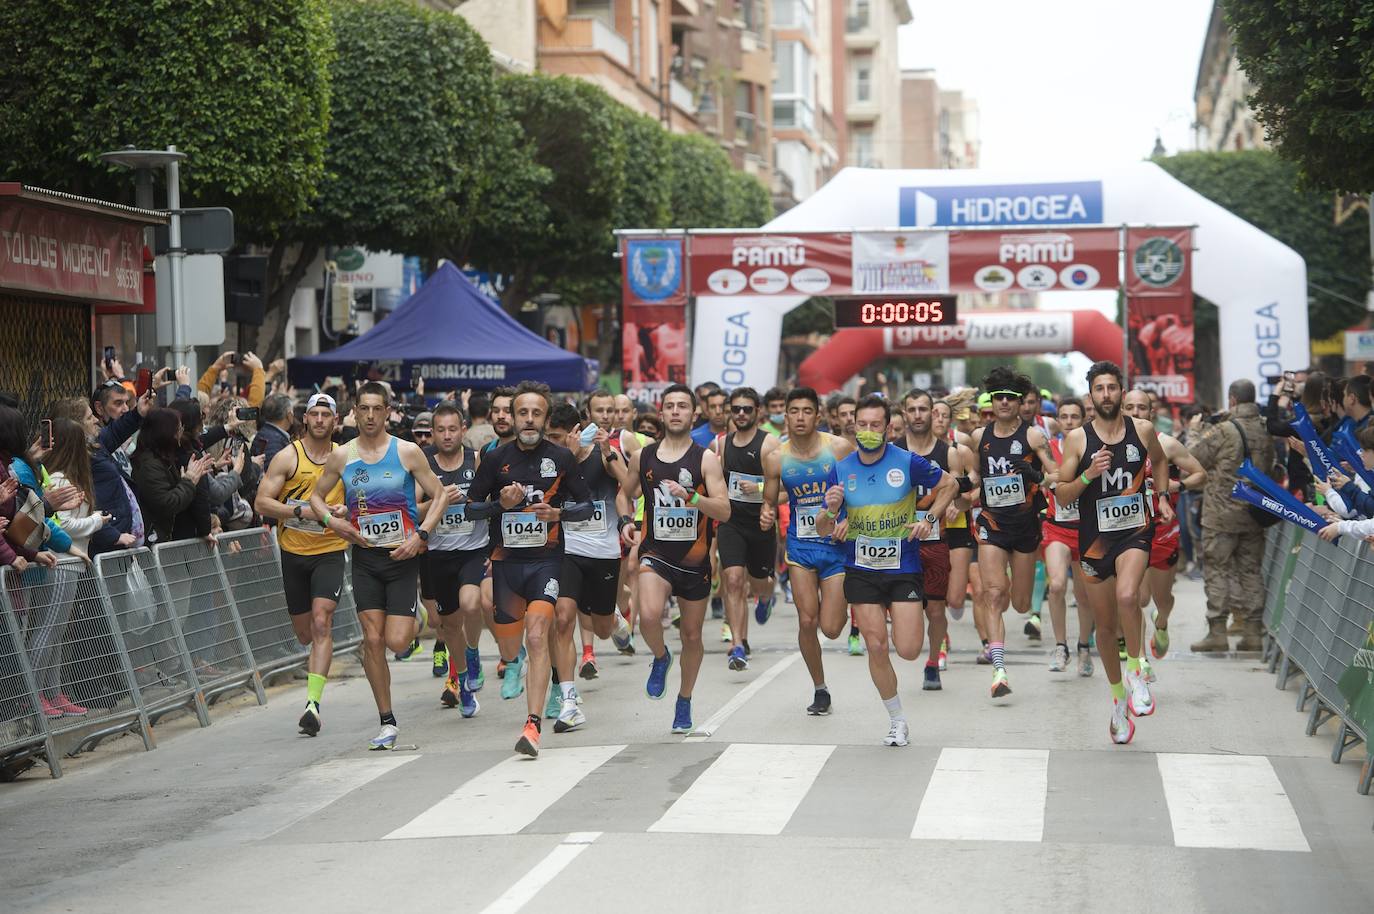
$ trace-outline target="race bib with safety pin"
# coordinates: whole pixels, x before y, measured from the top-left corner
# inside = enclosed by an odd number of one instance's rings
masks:
[[[293,516],[282,523],[284,527],[309,535],[322,535],[327,532],[325,527],[315,519],[311,510],[309,501],[297,499],[289,499],[285,502],[289,508],[301,507],[305,518],[298,520]]]
[[[728,487],[728,499],[734,501],[761,504],[763,500],[763,488],[764,480],[763,476],[740,473],[732,471],[729,476]],[[756,487],[752,493],[745,493],[741,487],[741,483],[748,481]]]
[[[501,517],[502,543],[509,548],[531,548],[544,546],[547,542],[547,524],[531,512],[504,512]]]
[[[897,538],[874,538],[859,536],[855,542],[855,555],[856,565],[862,569],[881,571],[895,570],[900,567],[901,555],[901,540]]]
[[[939,541],[941,538],[941,523],[938,519],[930,523],[930,532],[920,540],[923,542],[928,542]]]
[[[475,522],[466,519],[466,504],[448,506],[435,530],[436,534],[447,535],[467,536],[473,533],[476,526]]]
[[[1144,497],[1138,494],[1102,497],[1097,503],[1096,507],[1099,531],[1106,533],[1137,529],[1147,524],[1147,511]]]
[[[699,509],[691,507],[656,507],[654,509],[654,520],[653,531],[654,539],[661,542],[690,542],[696,540],[699,520]]]
[[[1077,523],[1080,519],[1080,511],[1077,499],[1068,505],[1057,503],[1055,515],[1055,520],[1064,523]]]
[[[987,477],[984,480],[984,502],[986,508],[1005,508],[1022,506],[1025,502],[1025,491],[1022,476],[1015,474]]]
[[[604,500],[594,501],[594,512],[591,518],[580,521],[563,521],[563,527],[566,532],[592,535],[603,535],[608,531],[607,523],[606,504]]]
[[[795,514],[796,520],[796,538],[801,539],[820,539],[821,537],[816,528],[819,515],[825,509],[825,505],[813,505],[815,506],[798,507]]]
[[[373,547],[395,547],[401,545],[404,540],[404,530],[401,510],[358,516],[357,523],[361,536]]]

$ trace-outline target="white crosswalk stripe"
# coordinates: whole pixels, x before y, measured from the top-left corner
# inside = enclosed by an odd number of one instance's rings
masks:
[[[623,745],[546,749],[535,762],[511,757],[476,775],[382,838],[395,839],[518,834],[527,829],[542,832],[575,818],[579,826],[602,832],[784,835],[803,805],[814,811],[790,827],[800,834],[815,834],[814,808],[847,809],[842,791],[863,791],[865,786],[832,767],[852,764],[856,747],[844,747],[845,760],[836,759],[836,745],[734,744],[713,755],[697,754],[676,764],[673,747],[657,744],[629,747]],[[909,753],[911,777],[893,797],[910,796],[910,804],[893,802],[866,815],[889,836],[907,834],[915,840],[1044,842],[1048,812],[1057,815],[1053,841],[1101,841],[1100,826],[1084,822],[1081,839],[1065,819],[1080,798],[1048,790],[1057,755],[1053,750],[946,748],[930,770],[930,754]],[[1175,847],[1309,852],[1310,848],[1297,813],[1267,757],[1162,753],[1155,758],[1161,780],[1137,776],[1120,789],[1148,792],[1162,810],[1166,804]],[[624,752],[618,760],[638,771],[637,789],[617,796],[613,786],[621,778],[599,769]],[[1077,766],[1100,764],[1079,753],[1064,753],[1059,762],[1059,782]],[[1102,752],[1100,765],[1111,766],[1113,753]],[[607,795],[616,797],[614,809],[604,806]]]

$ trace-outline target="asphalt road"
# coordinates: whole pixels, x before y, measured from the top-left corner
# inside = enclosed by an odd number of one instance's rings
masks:
[[[647,655],[622,659],[606,643],[598,680],[579,683],[589,721],[580,731],[556,736],[547,726],[537,762],[512,756],[525,703],[501,701],[490,655],[481,713],[470,721],[440,706],[428,659],[392,664],[403,752],[367,752],[377,721],[368,688],[353,662],[344,662],[324,694],[324,732],[315,740],[295,734],[305,684],[277,687],[264,708],[245,700],[215,706],[208,730],[183,720],[161,726],[155,752],[126,737],[72,761],[65,778],[50,781],[38,770],[0,789],[0,911],[370,911],[396,908],[507,912],[943,909],[961,911],[1374,911],[1374,799],[1355,793],[1360,750],[1332,765],[1329,727],[1306,738],[1292,689],[1280,693],[1256,656],[1196,657],[1185,646],[1202,632],[1201,585],[1180,581],[1173,654],[1157,665],[1157,710],[1126,748],[1108,743],[1109,697],[1104,678],[1048,673],[1046,648],[1028,641],[1008,615],[1012,700],[996,706],[988,699],[989,670],[974,665],[976,638],[968,615],[952,629],[954,651],[942,693],[921,692],[919,666],[897,661],[913,745],[885,749],[886,716],[868,678],[866,662],[831,644],[824,658],[836,709],[828,718],[807,717],[810,684],[795,647],[795,613],[783,603],[768,626],[751,631],[752,668],[732,674],[708,620],[708,654],[695,700],[696,736],[671,736],[672,703],[644,697]]]

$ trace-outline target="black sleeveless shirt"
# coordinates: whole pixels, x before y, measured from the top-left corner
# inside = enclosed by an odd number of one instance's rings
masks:
[[[1085,450],[1075,474],[1082,474],[1096,452],[1105,446],[1111,454],[1111,464],[1106,473],[1090,481],[1078,498],[1080,551],[1087,558],[1104,558],[1116,544],[1135,536],[1152,533],[1153,519],[1145,490],[1147,451],[1140,438],[1133,419],[1126,417],[1125,432],[1121,441],[1114,444],[1105,444],[1092,423],[1085,424]]]
[[[762,448],[769,434],[758,428],[754,437],[745,446],[737,446],[733,444],[734,432],[724,435],[723,468],[731,505],[731,515],[727,523],[737,527],[746,527],[757,533],[762,504],[762,481],[763,477]],[[753,496],[744,496],[738,485],[741,476],[750,477],[760,487]]]
[[[1021,499],[1013,503],[997,504],[992,502],[1005,502],[1017,487],[1017,483],[1007,480],[989,483],[989,480],[1016,475],[1016,467],[1025,463],[1043,472],[1042,461],[1028,443],[1028,433],[1031,425],[1022,420],[1013,434],[1005,438],[995,436],[995,423],[986,424],[979,446],[979,467],[982,480],[982,510],[997,520],[999,528],[1021,525],[1027,526],[1038,524],[1040,512],[1045,509],[1047,503],[1041,487],[1018,476]]]
[[[702,469],[705,448],[692,441],[683,455],[674,462],[665,462],[658,457],[661,442],[654,442],[640,450],[639,478],[644,501],[644,523],[640,549],[640,557],[653,557],[678,568],[697,569],[709,564],[713,533],[711,521],[697,508],[669,495],[665,485],[669,481],[675,481],[690,493],[707,494]]]

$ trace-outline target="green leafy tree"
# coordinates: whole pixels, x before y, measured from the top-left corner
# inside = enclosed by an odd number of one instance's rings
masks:
[[[670,134],[669,139],[670,153],[667,160],[670,184],[672,219],[674,226],[681,228],[725,227],[734,224],[736,209],[732,203],[733,171],[729,158],[711,138],[697,134]]]
[[[731,224],[743,227],[756,227],[764,225],[775,217],[771,195],[767,187],[754,176],[744,172],[732,171],[730,177]]]
[[[137,8],[112,0],[6,0],[0,12],[0,177],[131,203],[133,183],[128,173],[99,161],[99,153],[129,145],[159,149],[173,143],[188,156],[182,170],[183,204],[231,205],[240,226],[262,232],[305,211],[324,174],[325,132],[329,115],[329,63],[334,49],[326,0],[221,0],[212,4],[154,0]]]
[[[1374,159],[1368,152],[1374,145],[1374,10],[1366,0],[1306,0],[1300,3],[1265,0],[1223,0],[1227,23],[1233,33],[1238,62],[1256,88],[1251,103],[1269,138],[1284,157],[1296,163],[1306,186],[1364,193],[1374,192]]]

